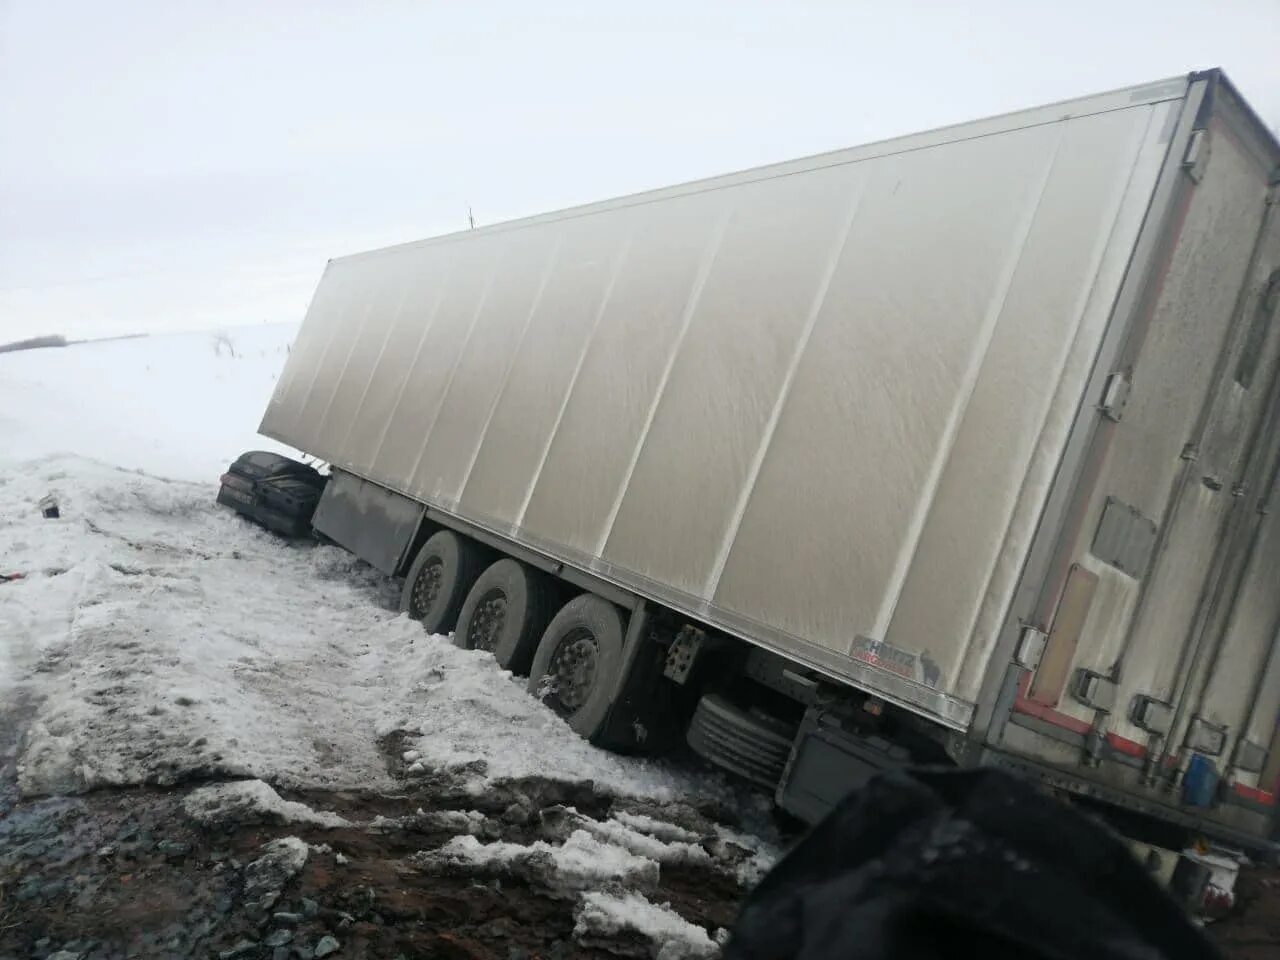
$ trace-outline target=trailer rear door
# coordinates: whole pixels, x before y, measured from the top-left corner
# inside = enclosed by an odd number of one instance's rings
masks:
[[[1268,830],[1280,766],[1276,729],[1280,702],[1280,583],[1280,524],[1273,515],[1280,453],[1280,222],[1272,180],[1277,158],[1272,140],[1257,134],[1232,90],[1221,82],[1183,159],[1167,252],[1158,261],[1097,411],[1097,424],[1082,471],[1079,499],[1062,532],[1056,558],[1041,589],[1041,609],[1027,622],[1047,636],[1037,667],[1020,676],[1009,720],[996,737],[1004,748],[1117,789],[1115,798],[1187,809],[1254,834]],[[1196,756],[1216,785],[1209,800],[1183,779]]]

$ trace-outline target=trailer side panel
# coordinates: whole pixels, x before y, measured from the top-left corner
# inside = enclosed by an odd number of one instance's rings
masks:
[[[436,509],[444,510],[957,728],[967,726],[1031,535],[1101,336],[1188,86],[1185,78],[332,262],[262,425],[262,431]]]

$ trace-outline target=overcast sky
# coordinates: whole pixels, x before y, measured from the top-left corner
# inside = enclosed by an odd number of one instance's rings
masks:
[[[1214,66],[1223,66],[1273,129],[1280,128],[1280,0],[1049,2],[741,2],[524,3],[292,2],[83,2],[0,0],[0,341],[38,333],[90,336],[300,319],[327,257],[464,227],[469,204],[481,224]]]

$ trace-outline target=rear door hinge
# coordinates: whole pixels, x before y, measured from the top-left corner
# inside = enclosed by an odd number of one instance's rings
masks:
[[[1118,371],[1108,375],[1099,409],[1103,416],[1115,422],[1120,422],[1124,409],[1127,404],[1131,390],[1130,380],[1124,372]]]
[[[1035,670],[1038,666],[1042,657],[1047,641],[1047,632],[1032,625],[1023,625],[1014,659],[1019,666],[1029,670]]]
[[[1210,142],[1208,128],[1193,130],[1184,155],[1182,166],[1192,181],[1198,184],[1203,179],[1204,173],[1210,154]]]
[[[1151,733],[1167,736],[1171,728],[1173,712],[1171,704],[1146,694],[1139,694],[1133,698],[1130,709],[1130,720],[1136,726]]]
[[[1185,745],[1188,749],[1211,756],[1216,756],[1222,753],[1226,744],[1229,728],[1225,725],[1211,722],[1196,714],[1190,721],[1185,739]]]
[[[1116,694],[1116,684],[1110,677],[1086,668],[1080,668],[1076,674],[1072,690],[1074,698],[1085,705],[1110,714],[1114,709]]]
[[[1238,740],[1233,755],[1233,766],[1246,772],[1259,772],[1264,768],[1268,755],[1268,749],[1243,738]]]

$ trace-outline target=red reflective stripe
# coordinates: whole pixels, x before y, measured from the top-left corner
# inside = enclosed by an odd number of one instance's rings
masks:
[[[1029,699],[1026,695],[1030,682],[1030,671],[1024,673],[1014,705],[1014,711],[1035,717],[1045,722],[1081,735],[1087,735],[1093,727],[1090,723]],[[1106,739],[1109,746],[1116,751],[1138,759],[1146,756],[1147,750],[1145,746],[1137,742],[1113,733],[1107,733]]]
[[[1014,711],[1035,717],[1048,723],[1082,735],[1088,734],[1092,727],[1090,723],[1060,712],[1053,708],[1020,696],[1015,700]]]
[[[1110,747],[1118,752],[1141,759],[1148,752],[1145,746],[1137,742],[1113,733],[1107,733],[1107,741]]]
[[[1274,805],[1276,801],[1276,797],[1273,793],[1260,789],[1237,783],[1233,785],[1233,789],[1236,793],[1252,802],[1264,805]]]

